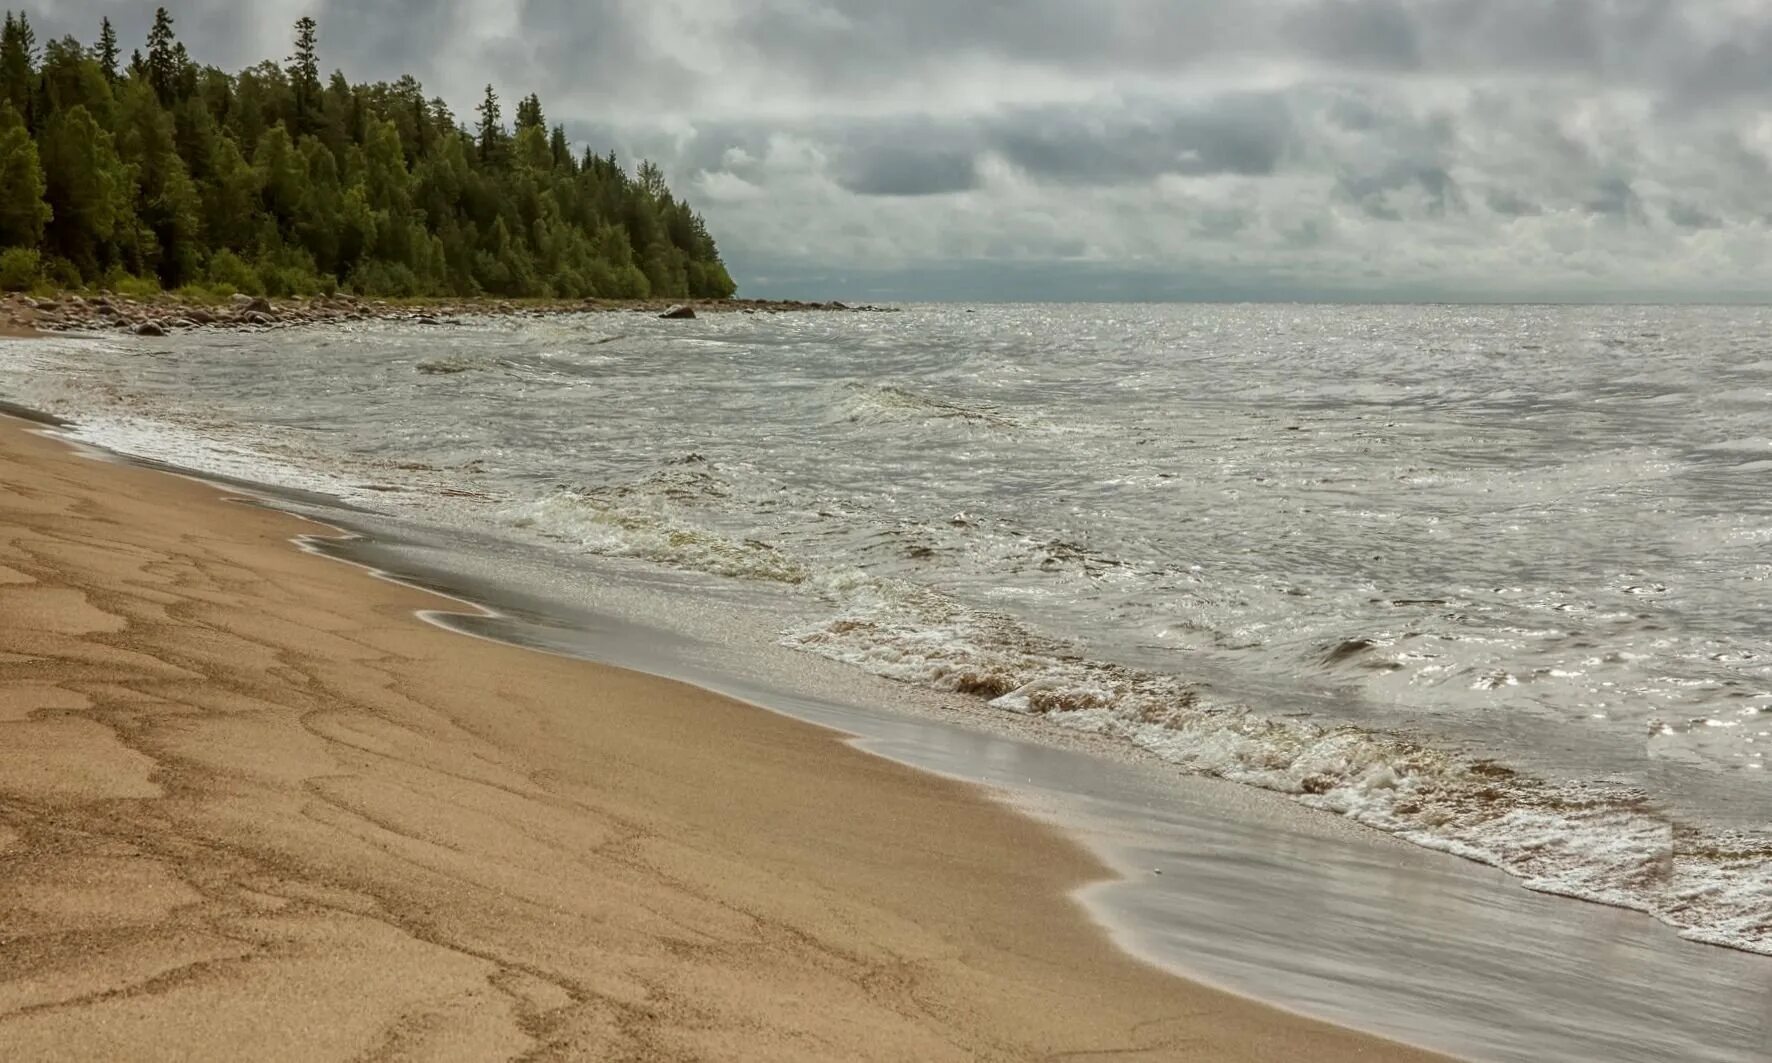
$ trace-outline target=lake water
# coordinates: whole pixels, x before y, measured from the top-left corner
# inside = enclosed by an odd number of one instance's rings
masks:
[[[1495,865],[1533,888],[1646,911],[1692,939],[1772,954],[1772,332],[1772,311],[1706,308],[1176,306],[913,307],[900,314],[711,315],[685,323],[625,313],[522,320],[13,344],[0,351],[0,394],[75,418],[85,439],[197,469],[330,493],[371,511],[492,539],[555,562],[559,580],[585,579],[578,560],[619,558],[700,578],[773,619],[746,636],[985,704],[1038,726],[1100,736],[1184,771],[1261,787],[1417,843]]]

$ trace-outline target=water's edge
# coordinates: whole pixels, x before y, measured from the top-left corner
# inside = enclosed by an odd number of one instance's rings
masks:
[[[886,329],[726,321],[697,330],[571,321],[556,330],[313,330],[258,344],[245,337],[56,349],[0,369],[1,386],[80,422],[71,432],[96,445],[255,481],[306,485],[388,515],[396,538],[411,524],[452,530],[476,551],[549,550],[564,581],[598,582],[610,564],[655,564],[700,594],[749,601],[769,623],[735,633],[761,654],[763,639],[870,674],[1009,720],[991,729],[1064,731],[1051,742],[1119,744],[1116,756],[1258,787],[1424,846],[1502,868],[1531,888],[1649,912],[1693,939],[1772,954],[1772,797],[1762,784],[1772,700],[1754,544],[1772,534],[1772,516],[1737,489],[1756,464],[1725,456],[1763,444],[1740,388],[1734,421],[1643,445],[1669,417],[1663,376],[1755,384],[1772,362],[1678,361],[1658,324],[1642,381],[1621,393],[1593,378],[1582,327],[1629,344],[1645,324],[1508,317],[1484,325],[1381,314],[1251,318],[1233,308],[1200,319],[1098,312],[957,324],[927,313]],[[1708,557],[1693,573],[1730,576],[1684,606],[1668,605],[1660,558],[1669,551]],[[1674,520],[1650,536],[1624,534],[1608,514],[1672,491]],[[1571,520],[1588,535],[1572,569],[1515,571],[1554,553],[1542,534]],[[1569,403],[1555,394],[1592,397],[1582,432],[1506,433]],[[1696,331],[1705,351],[1754,332],[1739,321]],[[1314,354],[1322,346],[1356,379],[1325,379]],[[1492,377],[1511,364],[1496,386],[1461,390],[1459,367]],[[1083,397],[1104,394],[1132,412],[1103,419]],[[1523,512],[1539,538],[1497,545]],[[1546,343],[1578,353],[1544,369]],[[1385,360],[1426,343],[1425,360]],[[1688,499],[1671,484],[1712,484]]]
[[[845,701],[721,670],[715,653],[691,637],[610,614],[594,617],[438,560],[469,557],[468,544],[403,541],[365,511],[328,497],[194,471],[98,447],[67,435],[68,423],[10,405],[2,410],[91,456],[190,478],[336,530],[295,540],[305,550],[462,603],[464,610],[425,611],[421,618],[454,632],[674,679],[845,734],[853,746],[908,766],[972,783],[1082,844],[1122,877],[1079,890],[1078,901],[1124,951],[1174,973],[1298,1013],[1475,1059],[1765,1059],[1772,1049],[1772,965],[1737,952],[1692,944],[1637,913],[1534,895],[1498,872],[1409,845],[1337,817],[1320,816],[1279,795],[1216,780],[1175,777],[1146,762],[1137,772],[1085,752],[935,718],[882,711],[864,695],[871,676]],[[1437,970],[1442,984],[1427,985],[1410,968]],[[1616,963],[1621,949],[1639,965],[1634,971]]]

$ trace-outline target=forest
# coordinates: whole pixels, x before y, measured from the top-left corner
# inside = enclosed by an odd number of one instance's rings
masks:
[[[119,291],[202,290],[282,296],[348,292],[377,297],[728,298],[736,290],[702,218],[672,194],[658,166],[642,161],[630,175],[611,153],[575,152],[561,124],[550,126],[535,94],[518,101],[510,126],[490,84],[470,126],[408,75],[390,83],[352,84],[338,71],[323,81],[317,53],[318,27],[312,17],[298,20],[287,61],[266,61],[236,74],[197,64],[177,39],[171,14],[160,8],[144,47],[124,56],[108,18],[90,48],[69,36],[40,45],[26,16],[7,13],[0,36],[0,286],[7,289],[104,287]]]

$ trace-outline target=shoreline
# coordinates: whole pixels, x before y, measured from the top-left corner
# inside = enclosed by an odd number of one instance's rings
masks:
[[[292,548],[298,517],[226,501],[224,489],[84,457],[8,418],[0,429],[0,476],[19,503],[5,511],[3,717],[16,740],[0,745],[0,871],[22,902],[0,992],[0,1035],[21,1059],[75,1058],[152,1042],[170,1054],[342,1056],[369,1049],[474,1044],[477,1059],[547,1048],[570,1058],[644,1049],[659,1058],[1036,1057],[1056,1051],[1119,1051],[1150,1059],[1441,1059],[1178,979],[1121,954],[1066,894],[1107,874],[1080,846],[976,790],[850,749],[836,734],[668,680],[457,636],[417,621],[415,610],[461,606]],[[268,1004],[267,994],[300,1001],[310,1018]]]
[[[1317,1019],[1461,1057],[1511,1063],[1688,1058],[1724,1063],[1759,1061],[1772,1044],[1761,1004],[1772,987],[1772,971],[1757,954],[1683,940],[1668,926],[1632,910],[1527,890],[1506,873],[1299,805],[1280,794],[1222,780],[1178,776],[1085,736],[1017,726],[1014,714],[982,713],[975,699],[925,701],[921,691],[788,651],[788,672],[762,667],[743,650],[721,655],[705,640],[746,621],[737,614],[698,620],[699,636],[676,626],[681,615],[619,605],[627,591],[601,606],[550,595],[557,569],[526,573],[508,557],[484,566],[446,530],[427,535],[411,525],[270,488],[270,503],[347,530],[349,538],[314,543],[321,552],[385,578],[468,602],[491,615],[447,613],[427,618],[451,631],[680,681],[845,735],[850,745],[896,763],[974,786],[1086,847],[1116,873],[1071,893],[1123,951],[1183,978]],[[582,570],[572,582],[599,600],[617,585],[652,586],[650,577],[615,566]]]
[[[60,292],[46,297],[14,293],[0,297],[0,338],[36,338],[61,335],[112,334],[153,337],[193,331],[258,331],[314,325],[380,321],[443,326],[478,317],[535,318],[587,313],[643,313],[661,317],[693,317],[698,314],[891,313],[897,308],[826,302],[732,298],[727,300],[430,298],[397,300],[341,295],[273,299],[243,295],[200,299],[169,292],[138,298],[109,292],[88,293]]]

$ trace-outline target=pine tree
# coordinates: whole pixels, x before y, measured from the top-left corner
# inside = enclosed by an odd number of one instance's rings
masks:
[[[114,84],[119,76],[119,52],[117,36],[109,19],[106,17],[101,20],[101,30],[99,42],[93,57],[98,61],[106,79]]]
[[[557,125],[552,130],[550,141],[550,150],[553,157],[553,164],[556,169],[576,170],[576,165],[563,126]]]
[[[35,72],[36,52],[34,33],[25,14],[14,15],[8,10],[0,34],[0,87],[5,99],[20,115],[29,118],[31,107],[31,90]]]
[[[519,102],[515,119],[517,132],[531,128],[541,128],[545,126],[545,121],[539,97],[534,93]]]
[[[504,134],[499,99],[492,85],[487,84],[483,101],[477,109],[481,117],[478,129],[480,156],[482,163],[492,162],[497,156]]]
[[[294,98],[296,124],[299,131],[310,131],[316,127],[321,103],[321,86],[316,48],[317,42],[317,23],[311,16],[304,16],[295,23],[296,36],[294,53],[287,59],[287,73]]]
[[[146,71],[148,80],[162,107],[169,107],[175,98],[179,71],[172,17],[163,6],[156,9],[154,21],[148,37],[148,53],[146,61]]]

